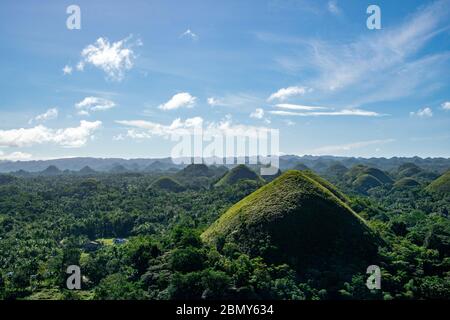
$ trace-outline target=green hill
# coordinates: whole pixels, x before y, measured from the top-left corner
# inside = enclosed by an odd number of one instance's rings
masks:
[[[177,173],[177,177],[178,176],[185,178],[207,177],[210,177],[214,175],[214,174],[213,170],[209,169],[205,164],[191,164],[186,167]]]
[[[419,167],[413,163],[406,163],[399,166],[399,168],[397,170],[398,173],[397,174],[400,178],[407,177],[412,177],[422,172],[423,170]]]
[[[326,172],[325,170],[325,174],[326,176],[335,177],[341,177],[345,175],[349,170],[347,167],[339,163],[335,164],[334,164],[327,168]]]
[[[420,183],[416,180],[412,178],[408,177],[404,177],[406,178],[403,178],[394,183],[394,188],[400,189],[407,188],[415,187],[420,185]]]
[[[364,272],[367,265],[373,263],[376,256],[379,239],[359,216],[354,212],[330,190],[314,179],[314,176],[291,170],[285,173],[278,178],[254,192],[233,206],[205,231],[201,237],[205,242],[218,247],[231,243],[250,255],[259,255],[272,262],[287,263],[300,271],[304,271],[308,268],[337,271],[344,275],[346,271],[358,269]]]
[[[349,169],[347,173],[343,176],[348,185],[350,185],[352,188],[361,193],[365,193],[372,188],[380,186],[386,184],[391,184],[395,181],[384,172],[376,168],[364,166],[365,165],[356,165]]]
[[[232,169],[221,178],[214,186],[218,187],[226,185],[232,185],[240,181],[245,180],[250,180],[262,183],[264,183],[264,180],[256,173],[245,165],[238,165]]]
[[[44,170],[40,172],[40,175],[48,176],[52,176],[61,174],[63,172],[60,169],[53,165],[51,165]]]
[[[435,193],[450,194],[450,171],[448,171],[442,175],[438,178],[429,184],[425,189],[429,192]]]
[[[180,183],[173,179],[169,177],[162,177],[153,182],[151,186],[153,188],[154,188],[171,192],[180,192],[184,190],[184,188]]]

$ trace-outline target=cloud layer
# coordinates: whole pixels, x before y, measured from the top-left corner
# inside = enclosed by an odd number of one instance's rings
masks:
[[[79,147],[84,146],[95,131],[100,128],[103,122],[97,121],[93,122],[81,121],[79,126],[75,127],[60,129],[54,129],[48,128],[42,125],[39,125],[32,128],[25,128],[6,130],[0,130],[0,147],[24,147],[47,143],[51,143],[65,147]]]

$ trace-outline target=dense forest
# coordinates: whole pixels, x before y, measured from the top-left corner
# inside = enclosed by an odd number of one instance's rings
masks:
[[[435,166],[429,159],[424,166],[413,162],[388,163],[388,158],[375,163],[352,163],[337,159],[310,159],[301,163],[296,159],[287,159],[278,175],[273,177],[260,177],[256,167],[238,166],[231,168],[220,166],[190,165],[184,168],[164,165],[139,171],[117,164],[108,172],[100,172],[85,166],[81,171],[62,171],[53,165],[40,172],[16,171],[0,175],[0,299],[280,299],[311,300],[334,299],[450,299],[450,177],[440,159]],[[366,286],[366,267],[371,264],[381,267],[381,289],[369,290]],[[67,270],[68,265],[79,265],[82,276],[81,290],[66,289]]]

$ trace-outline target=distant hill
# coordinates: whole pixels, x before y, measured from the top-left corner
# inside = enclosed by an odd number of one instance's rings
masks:
[[[325,170],[324,175],[328,177],[338,178],[342,178],[349,170],[347,167],[339,163],[337,163],[332,165]]]
[[[191,164],[186,167],[177,173],[177,176],[184,177],[182,178],[187,178],[192,177],[190,178],[203,177],[211,177],[215,175],[214,171],[204,164]]]
[[[92,175],[97,173],[97,172],[88,166],[86,166],[82,168],[79,172],[79,174],[84,175]]]
[[[328,168],[338,162],[349,168],[355,165],[361,165],[378,168],[383,171],[393,171],[403,164],[408,163],[412,163],[427,171],[436,172],[440,175],[450,169],[450,158],[424,158],[416,157],[370,158],[341,157],[333,156],[310,156],[284,155],[279,158],[280,162],[280,168],[282,171],[294,168],[296,164],[301,163],[313,170],[323,173]],[[46,169],[48,166],[53,165],[63,170],[78,171],[87,165],[94,170],[100,172],[107,172],[115,165],[119,164],[136,171],[145,171],[148,166],[157,161],[172,166],[177,169],[182,169],[185,165],[176,164],[169,158],[150,158],[132,159],[110,158],[75,157],[73,158],[67,158],[47,160],[13,161],[4,161],[0,160],[0,172],[6,173],[22,170],[32,173],[36,173]],[[156,168],[161,164],[156,164]]]
[[[446,194],[450,194],[450,171],[448,171],[435,180],[426,187],[427,192]]]
[[[290,264],[297,270],[302,272],[309,268],[334,271],[340,270],[340,276],[351,270],[359,270],[364,273],[368,265],[373,264],[376,258],[377,245],[381,242],[367,224],[330,190],[325,187],[311,176],[306,175],[302,172],[293,170],[285,173],[270,183],[262,187],[233,206],[206,230],[201,236],[204,241],[219,248],[225,244],[230,243],[253,256],[261,255],[266,259],[273,262]]]
[[[413,163],[406,163],[399,166],[397,175],[401,178],[408,177],[412,177],[418,174],[424,170],[420,168],[420,167]]]
[[[40,172],[40,175],[49,176],[53,176],[61,174],[63,172],[60,169],[53,165],[51,165],[44,170]]]
[[[296,170],[303,171],[310,170],[310,168],[304,164],[302,163],[298,163],[291,169]]]
[[[129,171],[129,170],[122,165],[118,164],[115,164],[109,171],[109,172],[114,173],[125,173]]]
[[[158,179],[150,186],[154,188],[171,192],[180,192],[186,189],[180,184],[180,183],[173,179],[169,177],[162,177]]]
[[[364,166],[365,165],[356,165],[349,169],[344,176],[344,178],[346,181],[352,188],[361,193],[365,193],[369,190],[376,187],[386,184],[391,184],[395,181],[384,172],[376,168]]]
[[[412,178],[408,177],[406,177],[399,180],[394,183],[394,188],[401,189],[415,187],[420,186],[420,183],[416,180]]]
[[[228,185],[232,185],[240,181],[245,180],[250,180],[258,182],[262,184],[264,183],[264,180],[256,173],[245,165],[238,165],[232,169],[221,178],[215,185],[217,187]]]

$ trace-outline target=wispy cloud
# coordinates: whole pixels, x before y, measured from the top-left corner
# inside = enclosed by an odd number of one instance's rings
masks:
[[[85,145],[94,132],[100,128],[103,122],[97,121],[93,122],[81,121],[79,127],[74,127],[59,129],[52,129],[41,125],[30,128],[25,128],[6,130],[0,130],[0,147],[21,147],[30,146],[47,143],[51,143],[66,147],[80,147]]]
[[[165,103],[158,106],[159,109],[164,110],[173,110],[178,109],[184,107],[188,108],[192,108],[195,104],[197,98],[191,95],[190,93],[186,92],[181,92],[183,93],[178,93],[173,96],[170,100]]]
[[[81,101],[75,104],[75,108],[78,110],[78,114],[81,115],[87,116],[88,115],[92,112],[100,111],[104,111],[112,108],[116,106],[115,102],[103,98],[90,96],[85,98]]]
[[[445,101],[447,102],[442,103],[441,107],[445,110],[448,110],[446,111],[450,110],[450,101]]]
[[[261,108],[256,108],[258,109],[254,109],[256,110],[250,114],[250,117],[253,118],[258,119],[262,119],[264,116],[264,110]]]
[[[277,58],[289,72],[307,72],[313,75],[304,83],[318,91],[324,99],[347,94],[349,98],[345,103],[353,107],[357,107],[367,103],[392,100],[403,97],[419,94],[430,90],[430,83],[436,85],[443,77],[448,69],[450,55],[448,51],[443,51],[425,55],[421,51],[429,41],[446,32],[450,27],[449,22],[450,0],[441,0],[422,7],[415,13],[406,17],[403,23],[378,32],[365,33],[364,36],[352,42],[339,43],[317,39],[308,39],[285,36],[278,37],[267,35],[259,35],[260,39],[299,47],[300,54],[290,57],[286,56]]]
[[[292,104],[276,104],[278,105],[274,105],[278,108],[292,110],[300,110],[307,111],[322,110],[329,109],[331,108],[316,106],[311,106]]]
[[[199,129],[202,128],[204,135],[214,136],[218,135],[227,136],[256,136],[258,132],[270,130],[266,127],[254,126],[239,124],[234,124],[230,116],[218,122],[205,122],[202,117],[195,117],[193,118],[188,118],[185,120],[178,118],[172,121],[172,123],[167,125],[159,123],[143,120],[122,120],[116,121],[116,123],[133,128],[127,130],[127,137],[134,139],[147,139],[156,136],[168,138],[172,135],[177,135],[179,136],[193,133],[195,128]]]
[[[280,89],[276,92],[270,95],[268,99],[269,102],[275,100],[283,101],[295,96],[300,96],[312,91],[312,89],[310,88],[305,87],[301,86],[290,86],[292,87],[282,88]]]
[[[327,8],[329,12],[335,15],[337,15],[341,14],[341,9],[339,7],[337,3],[337,0],[329,0],[327,4]]]
[[[44,122],[50,120],[56,119],[58,116],[58,109],[56,108],[50,108],[52,109],[48,109],[45,113],[40,114],[33,118],[29,120],[29,124],[30,124],[34,122]]]
[[[190,29],[188,29],[179,36],[182,38],[187,38],[191,39],[195,41],[199,39],[199,36]]]
[[[282,116],[294,116],[307,117],[330,116],[355,116],[374,117],[378,117],[384,115],[376,112],[358,109],[343,109],[343,110],[324,112],[299,112],[279,110],[273,110],[269,111],[270,114]]]
[[[0,150],[0,160],[7,161],[11,161],[28,160],[32,158],[32,155],[28,153],[20,152],[14,152],[7,154]]]
[[[410,112],[410,116],[414,117],[427,118],[432,117],[433,115],[432,109],[428,107],[426,107],[424,108],[419,110],[415,112]]]
[[[381,140],[376,140],[362,141],[345,144],[335,145],[331,145],[318,148],[310,151],[309,153],[316,155],[337,155],[344,154],[355,149],[366,147],[373,145],[381,145],[389,143],[395,142],[395,139],[383,139]]]

